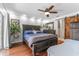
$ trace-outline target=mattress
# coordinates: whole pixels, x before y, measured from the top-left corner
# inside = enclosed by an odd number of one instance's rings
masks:
[[[47,51],[49,56],[79,56],[79,41],[73,40],[65,40],[63,44],[52,46],[50,48],[49,47]]]

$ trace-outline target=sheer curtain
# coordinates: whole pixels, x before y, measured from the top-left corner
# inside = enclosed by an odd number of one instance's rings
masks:
[[[64,34],[65,28],[64,25],[65,27],[64,18],[61,18],[60,21],[60,38],[64,39]]]
[[[65,26],[64,22],[64,18],[60,18],[62,19],[58,19],[54,21],[54,28],[56,31],[56,35],[57,33],[58,37],[64,39],[64,30],[65,32],[64,24]],[[58,22],[59,22],[59,23],[58,24]]]
[[[9,24],[9,14],[7,10],[6,5],[5,6],[2,2],[0,5],[0,49],[5,49],[9,48],[9,38],[10,36],[9,31],[10,33]]]
[[[10,38],[9,40],[10,36],[9,32],[10,33],[9,29],[10,31],[9,26],[9,15],[6,11],[4,17],[4,36],[3,34],[4,38],[3,41],[4,39],[4,49],[8,49],[9,47],[9,45],[10,41],[9,43]]]
[[[3,47],[3,16],[1,12],[0,13],[0,49],[4,48]]]
[[[0,50],[3,49],[9,48],[9,35],[8,32],[9,34],[8,29],[8,14],[6,12],[2,12],[1,10],[0,15]]]

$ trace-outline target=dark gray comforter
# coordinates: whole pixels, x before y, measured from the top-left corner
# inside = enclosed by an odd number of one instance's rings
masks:
[[[29,47],[31,47],[31,45],[35,42],[42,41],[43,40],[52,39],[58,36],[54,35],[55,34],[46,34],[42,33],[44,34],[36,34],[28,35],[24,35],[24,39],[28,42]]]

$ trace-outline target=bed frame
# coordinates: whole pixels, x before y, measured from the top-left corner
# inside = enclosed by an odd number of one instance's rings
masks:
[[[58,44],[57,43],[57,37],[53,38],[52,40],[52,38],[45,40],[39,41],[32,44],[32,52],[35,57],[37,51],[38,52],[46,51],[50,46]],[[23,25],[23,34],[25,30],[34,30],[32,29],[36,30],[40,30],[41,27],[40,26],[28,25]],[[27,45],[27,42],[24,38],[23,36],[23,40]],[[23,35],[24,37],[24,34]]]

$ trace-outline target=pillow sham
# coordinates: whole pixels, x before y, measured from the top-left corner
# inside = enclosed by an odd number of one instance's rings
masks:
[[[34,34],[34,32],[32,31],[25,31],[24,34]]]
[[[40,33],[44,33],[40,31],[38,31],[35,33],[39,34]]]

